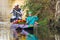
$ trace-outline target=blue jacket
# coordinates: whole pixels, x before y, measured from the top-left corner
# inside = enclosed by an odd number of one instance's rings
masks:
[[[34,24],[38,19],[38,17],[36,16],[28,16],[26,19],[27,24],[30,25],[34,25]]]

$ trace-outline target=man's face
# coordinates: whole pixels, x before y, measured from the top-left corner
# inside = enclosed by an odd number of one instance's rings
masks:
[[[19,7],[19,5],[15,6],[16,9],[20,8]]]

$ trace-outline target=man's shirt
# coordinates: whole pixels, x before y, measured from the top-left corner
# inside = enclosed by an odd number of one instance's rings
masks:
[[[12,15],[17,17],[17,18],[21,16],[20,14],[22,14],[22,11],[19,7],[19,9],[15,11],[14,9],[10,11],[12,12],[9,12],[14,14]],[[17,12],[16,13],[16,11],[17,11]],[[17,13],[18,12],[20,13]]]

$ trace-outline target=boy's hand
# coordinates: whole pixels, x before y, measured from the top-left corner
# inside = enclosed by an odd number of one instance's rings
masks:
[[[35,22],[35,24],[40,24],[37,22]]]

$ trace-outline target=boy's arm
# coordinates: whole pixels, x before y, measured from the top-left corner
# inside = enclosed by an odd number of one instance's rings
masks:
[[[40,24],[37,22],[35,22],[35,24]]]
[[[35,24],[39,24],[37,21],[38,21],[38,17],[36,16],[35,15],[36,22],[35,23]]]
[[[25,19],[26,21],[26,25],[28,22],[28,17],[26,17]]]

